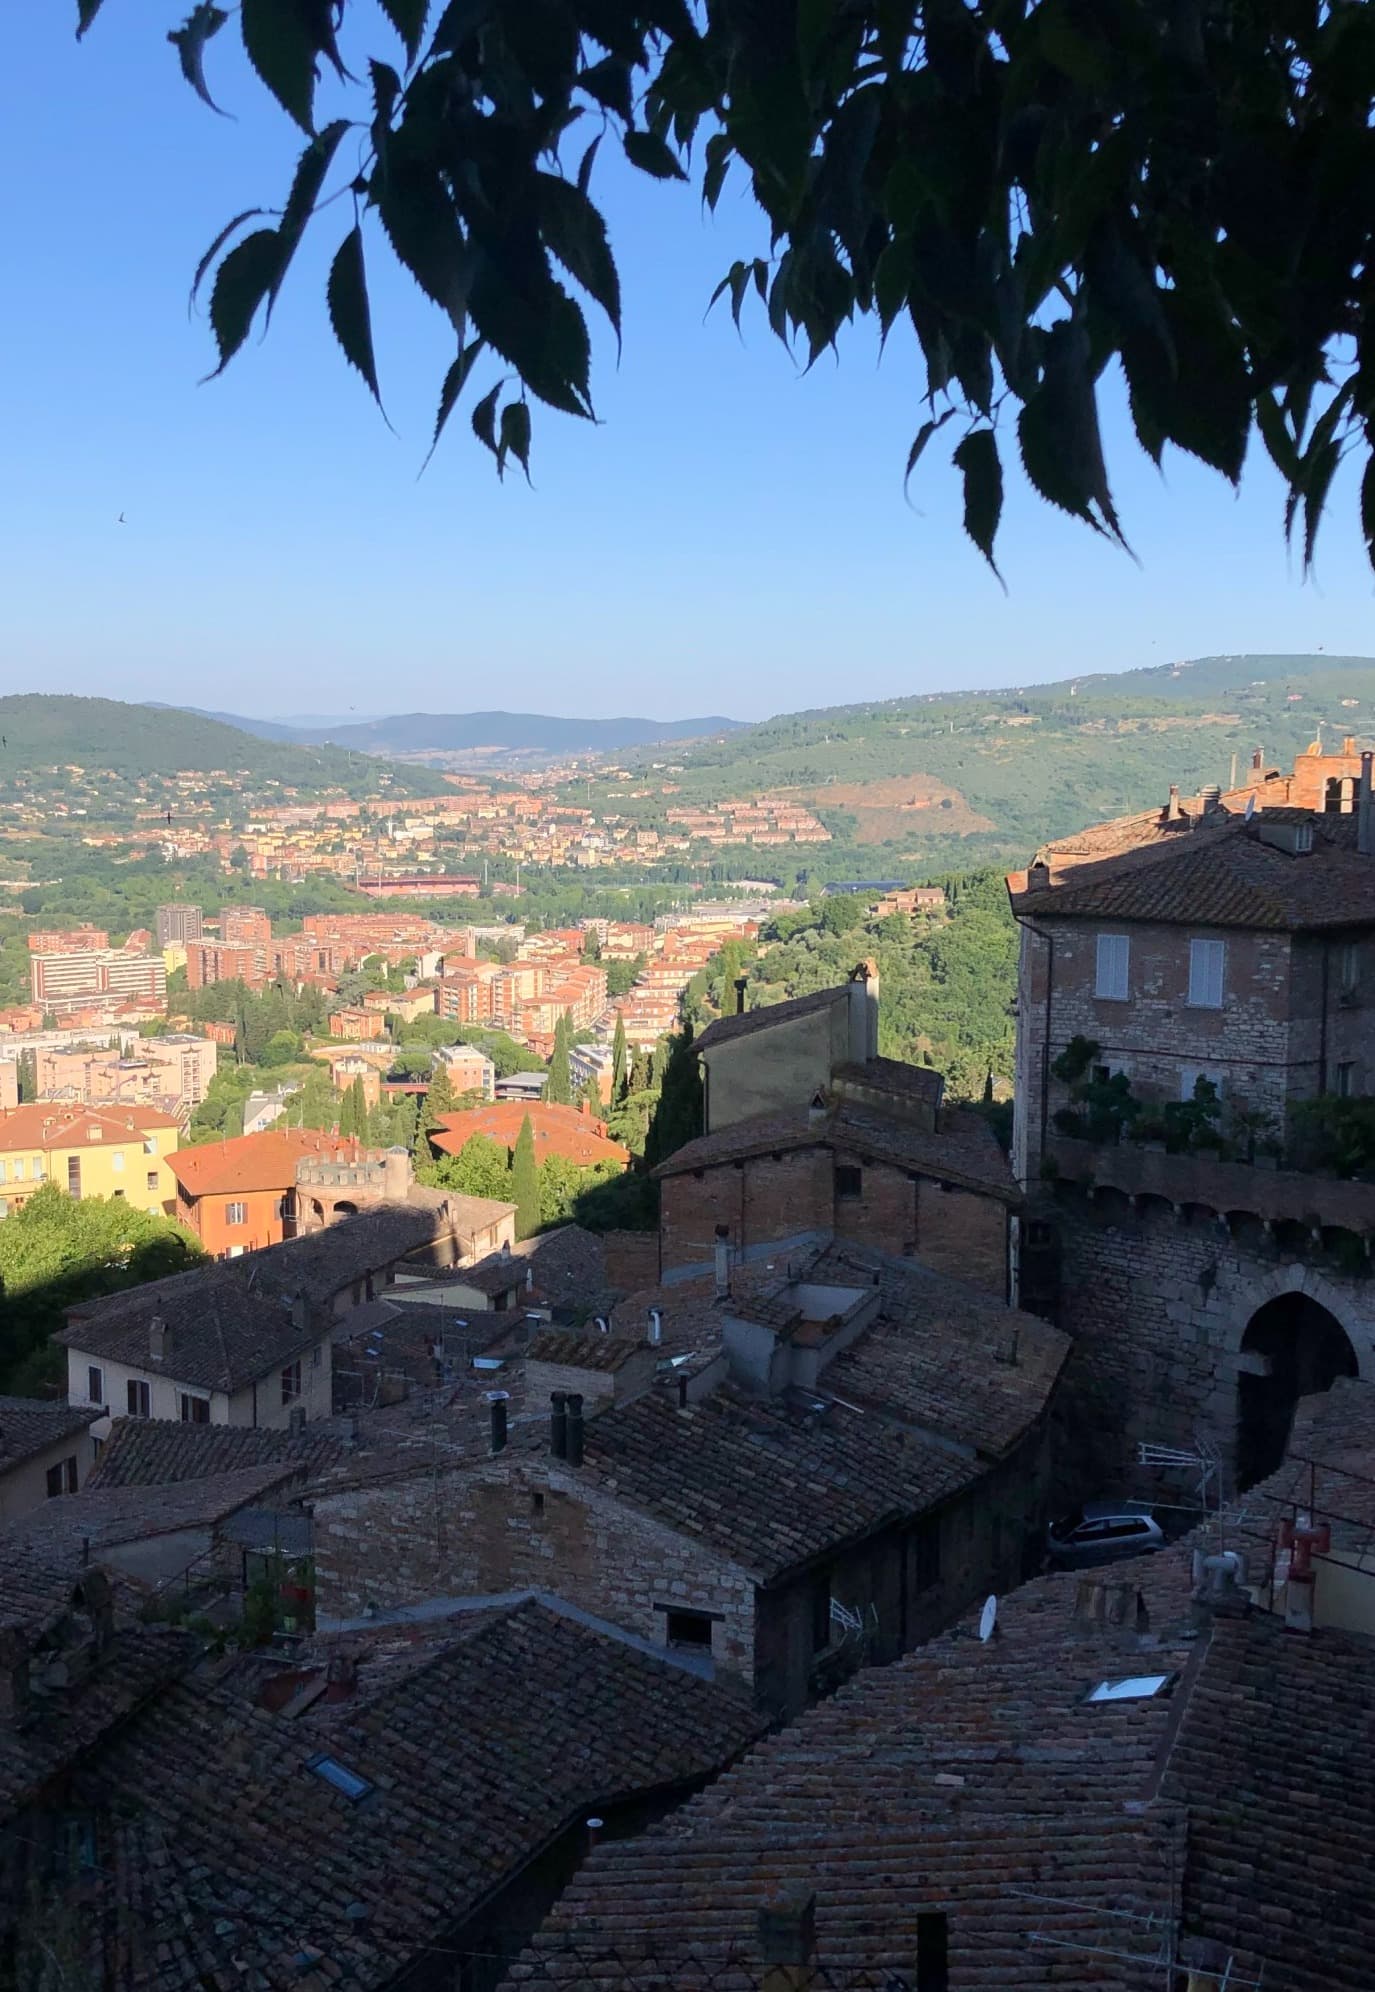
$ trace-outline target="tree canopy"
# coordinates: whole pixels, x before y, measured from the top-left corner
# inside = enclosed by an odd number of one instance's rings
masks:
[[[1096,395],[1105,367],[1122,365],[1139,443],[1157,462],[1169,441],[1238,481],[1253,428],[1281,474],[1306,561],[1343,453],[1363,449],[1362,528],[1375,559],[1375,361],[1371,349],[1370,183],[1375,161],[1375,12],[1350,0],[776,0],[383,0],[389,46],[353,54],[360,0],[240,0],[239,27],[251,66],[306,140],[283,204],[248,207],[225,227],[202,259],[194,287],[213,274],[208,312],[222,370],[276,301],[307,226],[341,231],[324,298],[336,340],[380,403],[366,270],[378,232],[452,327],[455,354],[439,393],[435,441],[466,392],[472,428],[502,468],[530,464],[532,399],[576,418],[594,416],[586,299],[621,337],[621,288],[604,218],[594,201],[601,147],[619,144],[631,166],[655,180],[695,178],[714,209],[731,174],[743,175],[763,216],[759,253],[733,263],[719,287],[738,323],[752,292],[772,331],[811,366],[857,317],[915,337],[925,366],[927,410],[910,441],[907,471],[948,421],[969,535],[992,562],[1010,440],[1042,498],[1122,541],[1101,444]],[[170,35],[186,80],[213,109],[212,42],[228,22],[227,10],[202,0]],[[103,0],[77,0],[79,34],[91,27]]]

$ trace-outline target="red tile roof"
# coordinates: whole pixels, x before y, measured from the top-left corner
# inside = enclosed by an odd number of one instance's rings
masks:
[[[497,1101],[475,1108],[442,1116],[441,1131],[431,1135],[432,1144],[444,1154],[457,1155],[474,1135],[483,1135],[509,1150],[514,1150],[524,1119],[530,1118],[537,1161],[554,1154],[585,1168],[606,1162],[627,1166],[631,1158],[627,1148],[605,1137],[605,1123],[572,1107],[539,1102]]]
[[[15,1149],[61,1149],[91,1144],[127,1142],[151,1130],[176,1129],[180,1125],[173,1116],[152,1107],[94,1109],[37,1100],[0,1114],[0,1152]]]
[[[169,1164],[181,1190],[189,1197],[289,1190],[294,1185],[297,1162],[310,1157],[332,1157],[352,1153],[351,1144],[332,1134],[310,1130],[267,1130],[259,1133],[185,1147],[169,1158]]]

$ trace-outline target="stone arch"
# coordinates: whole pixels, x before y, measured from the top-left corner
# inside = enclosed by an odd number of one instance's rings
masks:
[[[1371,1356],[1364,1337],[1352,1332],[1350,1299],[1312,1268],[1288,1266],[1254,1290],[1232,1325],[1237,1369],[1236,1426],[1236,1486],[1241,1492],[1281,1465],[1298,1397],[1327,1390],[1338,1376],[1371,1373]]]
[[[358,1214],[359,1206],[353,1202],[345,1199],[335,1200],[332,1208],[330,1221],[335,1222]]]

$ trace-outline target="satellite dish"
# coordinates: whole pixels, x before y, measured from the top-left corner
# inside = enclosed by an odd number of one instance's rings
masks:
[[[1250,823],[1255,813],[1255,797],[1253,793],[1248,798],[1244,814],[1244,820]]]
[[[998,1601],[996,1595],[990,1595],[986,1600],[981,1612],[979,1627],[979,1636],[982,1642],[987,1643],[994,1633],[996,1626]]]

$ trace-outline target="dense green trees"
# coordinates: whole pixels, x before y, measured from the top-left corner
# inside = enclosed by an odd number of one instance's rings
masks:
[[[516,1236],[523,1238],[531,1235],[539,1228],[540,1219],[539,1170],[535,1154],[532,1124],[527,1112],[523,1119],[512,1156],[511,1169],[511,1199],[516,1205]]]
[[[73,1199],[49,1183],[0,1224],[0,1388],[20,1395],[60,1380],[63,1352],[49,1347],[48,1336],[62,1324],[64,1310],[78,1302],[180,1271],[204,1257],[197,1241],[177,1223],[113,1199]]]
[[[612,1105],[618,1103],[624,1096],[627,1089],[628,1067],[627,1040],[622,1013],[618,1011],[612,1041]]]
[[[694,1046],[694,1035],[691,1023],[687,1023],[670,1041],[664,1066],[658,1101],[648,1127],[644,1148],[645,1166],[651,1170],[703,1131],[703,1095],[700,1065]]]
[[[545,1098],[552,1104],[568,1105],[572,1103],[572,1086],[569,1058],[571,1031],[566,1015],[561,1014],[557,1019]]]

